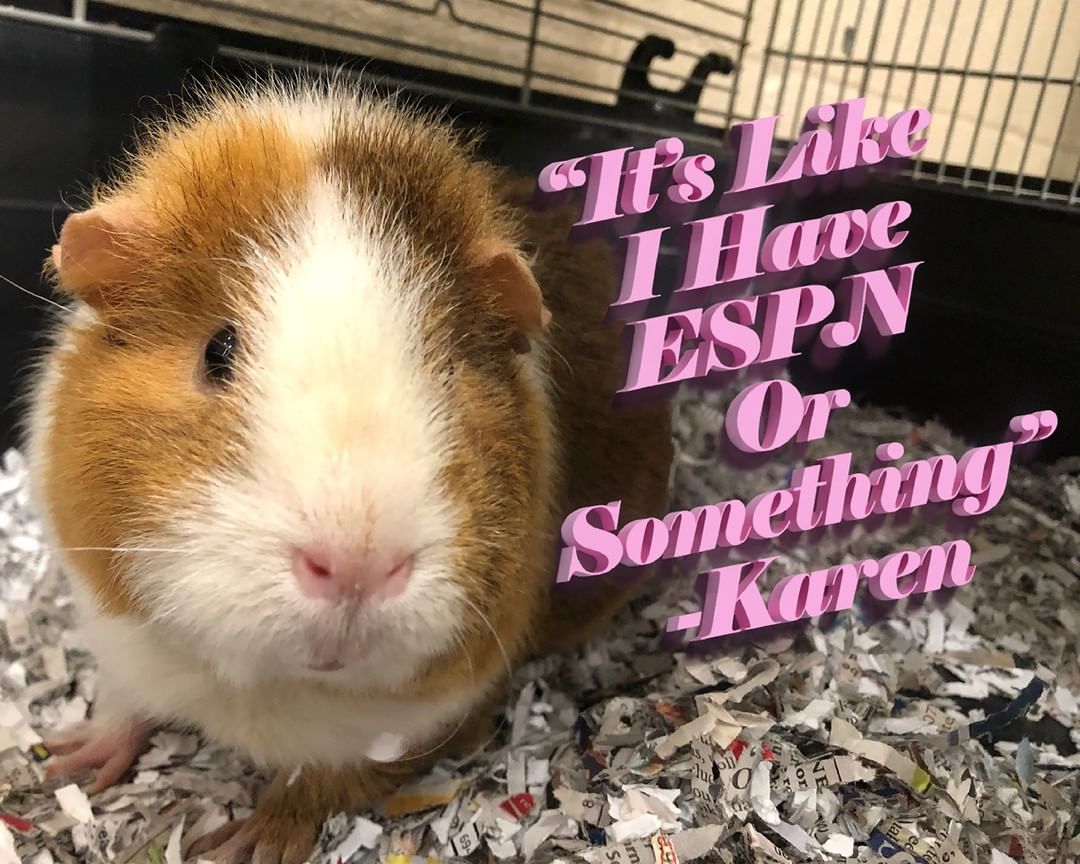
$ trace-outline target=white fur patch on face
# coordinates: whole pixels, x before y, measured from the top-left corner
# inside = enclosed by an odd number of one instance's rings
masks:
[[[173,507],[177,516],[164,536],[137,538],[138,544],[172,551],[138,557],[130,581],[158,621],[185,639],[223,675],[238,683],[278,677],[323,677],[336,683],[393,686],[411,678],[425,660],[451,646],[465,604],[450,571],[456,519],[437,480],[449,447],[448,407],[437,380],[423,368],[420,314],[433,275],[413,265],[405,239],[393,237],[360,203],[349,201],[330,177],[316,181],[289,219],[278,249],[253,250],[249,265],[261,299],[235,321],[240,359],[227,398],[239,399],[246,415],[232,470],[219,476],[197,477]],[[415,553],[413,574],[403,593],[377,604],[337,604],[303,595],[291,570],[292,549],[314,545],[363,555],[364,549]],[[329,675],[308,669],[316,655],[345,663],[345,668]]]

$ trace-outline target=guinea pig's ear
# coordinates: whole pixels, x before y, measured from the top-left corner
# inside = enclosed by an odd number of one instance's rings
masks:
[[[97,206],[88,210],[71,214],[63,224],[58,243],[52,247],[52,262],[58,276],[61,289],[94,305],[101,305],[105,300],[110,285],[131,275],[133,268],[130,244],[145,228],[132,206],[119,203],[111,203]]]
[[[479,244],[472,256],[472,269],[477,276],[494,294],[498,303],[514,320],[521,338],[514,342],[514,350],[519,353],[527,353],[530,349],[529,338],[541,332],[550,322],[551,314],[544,304],[542,293],[528,265],[519,251],[508,244],[494,241]]]

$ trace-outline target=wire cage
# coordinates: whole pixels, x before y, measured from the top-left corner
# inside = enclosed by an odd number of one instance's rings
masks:
[[[110,0],[108,4],[75,0],[64,14],[43,10],[41,0],[20,0],[21,6],[0,6],[0,15],[50,21],[63,26],[104,30],[134,39],[152,39],[149,29],[114,23],[121,8],[171,16],[416,67],[445,75],[400,83],[443,96],[574,119],[716,143],[729,125],[766,114],[779,114],[778,139],[797,137],[806,108],[826,101],[867,96],[868,110],[886,114],[917,105],[930,108],[933,117],[928,146],[908,168],[913,179],[1074,207],[1080,203],[1080,0],[756,0],[497,0]],[[225,42],[217,50],[228,56],[296,65],[296,60]],[[473,86],[480,81],[502,85],[494,92]],[[672,124],[671,118],[684,115],[694,125]]]
[[[928,145],[912,164],[911,173],[917,179],[1076,205],[1080,186],[1080,4],[1070,0],[872,0],[781,0],[773,5],[757,65],[751,113],[780,113],[798,122],[797,114],[824,99],[867,97],[869,109],[884,115],[917,105],[929,108],[933,117]]]

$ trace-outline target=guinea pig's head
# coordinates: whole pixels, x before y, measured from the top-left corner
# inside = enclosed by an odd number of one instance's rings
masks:
[[[115,182],[100,188],[87,208],[67,218],[48,266],[72,303],[42,368],[31,428],[31,459],[43,510],[64,560],[106,614],[132,616],[236,679],[360,675],[392,682],[404,680],[469,636],[471,627],[505,604],[534,526],[549,438],[538,360],[548,311],[520,248],[513,211],[499,201],[494,172],[442,124],[375,98],[299,89],[219,97],[190,115],[164,124],[138,148]]]

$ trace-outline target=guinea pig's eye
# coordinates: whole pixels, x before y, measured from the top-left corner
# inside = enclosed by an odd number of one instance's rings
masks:
[[[233,326],[226,326],[215,334],[207,343],[204,353],[205,374],[210,383],[221,386],[232,380],[237,344],[237,338]]]

